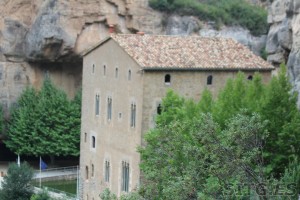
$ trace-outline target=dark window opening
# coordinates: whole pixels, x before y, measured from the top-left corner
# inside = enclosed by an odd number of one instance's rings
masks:
[[[84,141],[87,142],[87,133],[84,133]]]
[[[136,105],[135,104],[131,104],[131,112],[130,121],[130,125],[131,127],[135,127],[136,125]]]
[[[89,172],[88,167],[87,165],[85,169],[86,175],[86,180],[88,180],[89,176]]]
[[[95,148],[96,143],[95,136],[92,136],[92,148]]]
[[[92,70],[93,75],[95,71],[95,65],[93,63]]]
[[[122,164],[122,183],[121,185],[122,191],[127,192],[129,191],[129,178],[130,180],[129,173],[129,163],[123,161]]]
[[[105,182],[109,182],[110,176],[110,162],[109,161],[105,161]]]
[[[107,115],[107,119],[110,120],[112,119],[112,99],[110,96],[108,99]]]
[[[157,107],[157,113],[159,116],[162,112],[162,108],[160,103]]]
[[[213,80],[213,76],[211,75],[210,74],[207,78],[207,85],[212,85]]]
[[[103,74],[105,77],[106,73],[106,65],[104,65],[103,68]]]
[[[92,163],[92,172],[91,176],[94,177],[94,165]]]
[[[95,102],[96,100],[95,111],[96,116],[98,116],[100,112],[100,98],[98,94],[96,96]]]
[[[165,84],[170,84],[171,82],[171,77],[168,73],[166,76],[165,74]]]

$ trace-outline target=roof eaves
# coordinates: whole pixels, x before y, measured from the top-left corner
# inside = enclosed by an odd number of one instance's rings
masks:
[[[276,68],[199,68],[193,67],[195,68],[187,68],[169,67],[143,67],[141,68],[145,71],[271,71],[275,69]]]

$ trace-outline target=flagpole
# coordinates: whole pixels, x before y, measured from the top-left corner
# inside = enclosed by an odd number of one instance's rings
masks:
[[[77,192],[77,200],[79,200],[79,167],[77,164],[77,187],[76,190],[77,188],[76,194]]]
[[[17,164],[20,168],[20,157],[18,153]]]
[[[39,164],[40,170],[40,174],[39,185],[41,189],[41,170],[42,172],[41,167],[41,157],[40,155],[40,160]]]

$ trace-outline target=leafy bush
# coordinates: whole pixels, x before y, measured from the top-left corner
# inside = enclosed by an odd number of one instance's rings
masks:
[[[49,194],[46,190],[43,190],[37,194],[33,195],[30,200],[52,200]]]
[[[117,200],[117,196],[108,189],[107,188],[99,195],[101,200]]]
[[[9,165],[8,169],[7,174],[4,178],[2,188],[0,191],[0,199],[3,200],[29,200],[33,193],[33,187],[30,183],[32,179],[33,175],[33,170],[27,163],[21,164],[19,167],[16,163]]]
[[[267,31],[268,26],[267,21],[267,11],[262,8],[250,4],[244,0],[205,0],[201,1],[193,0],[150,0],[149,5],[154,9],[159,10],[165,12],[174,12],[179,14],[190,15],[194,15],[198,17],[203,20],[211,20],[217,23],[222,23],[228,25],[239,25],[246,28],[250,30],[252,34],[256,35],[265,34]]]

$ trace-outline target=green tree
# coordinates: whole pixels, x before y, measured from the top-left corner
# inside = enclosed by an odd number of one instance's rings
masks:
[[[7,200],[29,200],[33,193],[33,187],[30,183],[33,177],[33,169],[26,163],[24,163],[19,166],[17,164],[13,164],[9,165],[8,169],[7,174],[8,175],[4,176],[4,180],[2,185],[2,189],[0,191],[0,199]]]
[[[8,148],[9,148],[14,152],[21,155],[30,155],[41,156],[48,155],[52,156],[69,155],[79,155],[80,126],[81,100],[80,92],[73,101],[69,101],[65,93],[61,90],[54,87],[49,78],[47,78],[44,82],[43,86],[39,92],[37,92],[32,88],[27,88],[20,97],[17,103],[17,107],[12,110],[11,119],[8,128],[7,134],[8,138],[5,142]]]
[[[210,114],[203,114],[200,109],[202,104],[183,99],[170,90],[162,103],[163,111],[157,118],[157,122],[156,127],[148,132],[145,137],[147,145],[139,149],[141,156],[141,164],[140,166],[145,178],[144,185],[139,192],[146,198],[159,199],[194,199],[198,197],[206,199],[210,198],[214,199],[220,197],[224,188],[224,183],[229,182],[247,183],[252,182],[260,183],[264,180],[264,176],[262,168],[262,141],[265,134],[265,124],[261,118],[256,114],[252,115],[247,112],[243,111],[227,121],[222,129],[215,121]],[[208,97],[204,102],[211,102]]]
[[[224,88],[224,89],[221,90],[215,103],[214,108],[212,112],[215,120],[222,126],[220,127],[225,127],[226,121],[239,112],[240,112],[241,109],[246,107],[244,97],[247,91],[247,81],[244,74],[240,72],[239,71],[236,78],[234,79],[229,79],[226,84]]]
[[[17,106],[12,109],[11,113],[11,117],[10,121],[8,125],[8,129],[7,134],[8,138],[5,142],[6,146],[10,149],[17,154],[21,154],[30,155],[34,154],[35,150],[35,145],[38,144],[38,137],[36,129],[35,120],[38,116],[37,109],[36,110],[38,98],[36,91],[32,88],[26,88],[18,100]]]
[[[221,128],[224,128],[227,120],[239,113],[242,109],[246,109],[250,113],[256,112],[261,115],[262,119],[268,121],[266,128],[268,131],[269,136],[265,143],[265,164],[267,164],[266,170],[278,177],[283,173],[286,166],[290,159],[300,156],[300,149],[299,145],[300,141],[300,114],[297,108],[297,94],[292,91],[292,87],[286,74],[285,66],[282,66],[278,76],[273,77],[269,84],[263,84],[261,76],[259,74],[255,74],[252,81],[247,80],[244,74],[239,73],[235,79],[228,80],[223,90],[221,90],[212,107],[212,113],[215,120],[220,124]]]
[[[214,102],[211,92],[207,89],[205,89],[202,94],[202,96],[198,104],[198,108],[199,108],[201,112],[206,113],[211,113],[213,109],[214,103]]]
[[[277,176],[284,172],[284,169],[289,160],[295,156],[299,157],[300,155],[299,142],[300,144],[300,114],[297,108],[296,101],[297,103],[297,94],[294,92],[292,92],[292,87],[290,83],[286,74],[286,68],[281,65],[281,69],[277,77],[273,77],[269,85],[266,87],[264,100],[261,105],[260,112],[263,118],[269,121],[267,128],[269,131],[269,137],[266,143],[266,152],[265,156],[269,165],[269,170],[273,170]]]
[[[255,74],[252,80],[247,80],[244,74],[239,73],[236,79],[230,79],[214,101],[210,92],[206,90],[198,103],[183,98],[169,90],[162,104],[162,113],[156,118],[156,127],[148,132],[145,136],[146,146],[138,148],[141,155],[141,169],[144,174],[145,180],[140,192],[145,198],[164,199],[171,197],[175,199],[191,199],[195,198],[206,199],[217,199],[231,191],[241,183],[250,185],[264,183],[274,183],[274,175],[279,180],[281,176],[289,176],[297,180],[298,163],[294,165],[293,171],[286,171],[286,163],[299,159],[300,151],[300,115],[296,105],[296,95],[292,90],[283,66],[278,76],[273,78],[269,84],[263,84],[260,74]],[[254,188],[251,188],[251,196],[259,198]],[[241,197],[249,191],[241,191]],[[230,191],[225,185],[231,185]],[[270,197],[259,197],[266,200]]]

